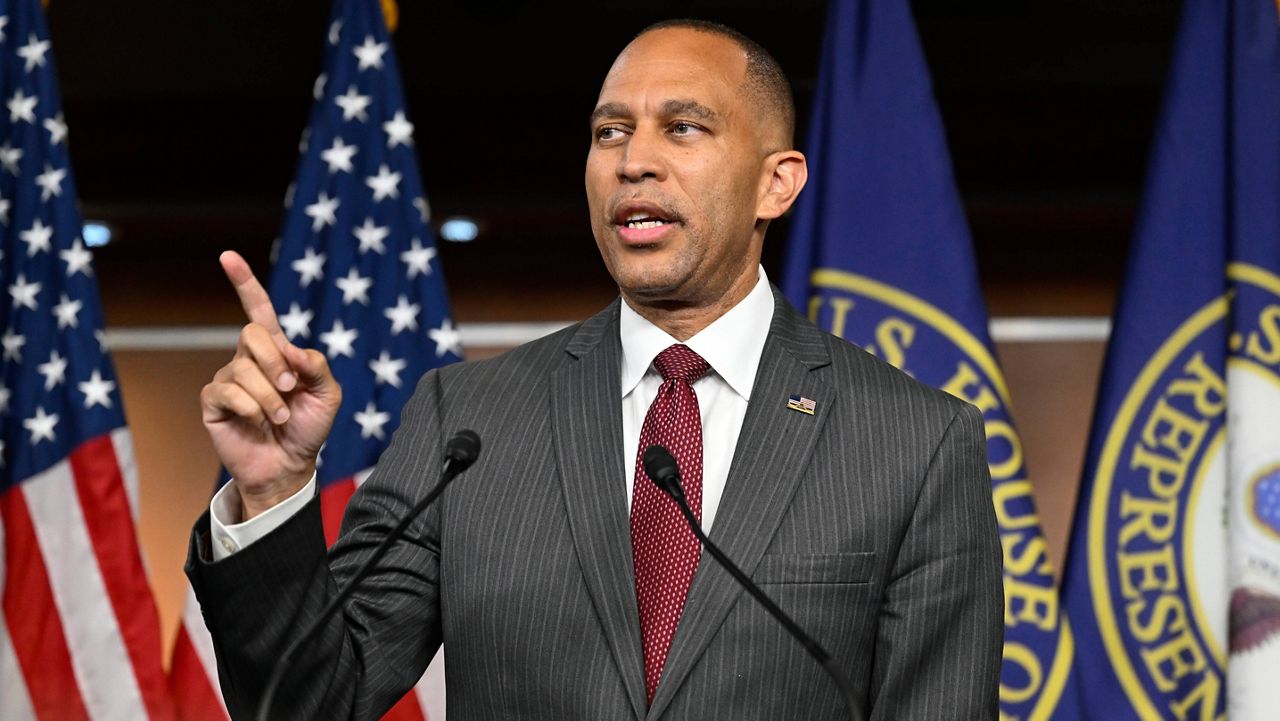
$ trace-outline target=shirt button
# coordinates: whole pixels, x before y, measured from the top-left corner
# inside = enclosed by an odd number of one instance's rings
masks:
[[[219,539],[222,546],[228,553],[234,553],[238,551],[237,545],[228,537],[223,537]]]

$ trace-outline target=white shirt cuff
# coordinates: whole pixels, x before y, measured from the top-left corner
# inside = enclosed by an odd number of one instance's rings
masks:
[[[280,526],[304,507],[316,494],[317,481],[314,473],[309,482],[293,495],[264,512],[247,521],[239,522],[241,515],[241,500],[238,488],[232,481],[227,483],[211,498],[210,507],[211,544],[214,562],[221,561],[265,536]]]

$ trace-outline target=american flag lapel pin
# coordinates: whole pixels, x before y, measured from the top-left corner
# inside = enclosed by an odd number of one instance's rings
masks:
[[[789,395],[787,403],[787,408],[810,415],[815,415],[816,401],[796,394]]]

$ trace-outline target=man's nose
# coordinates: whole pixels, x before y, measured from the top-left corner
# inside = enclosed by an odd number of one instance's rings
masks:
[[[662,180],[665,175],[665,160],[662,153],[661,144],[662,139],[659,133],[643,129],[638,127],[628,139],[625,149],[619,160],[618,173],[621,182],[639,182],[647,178]]]

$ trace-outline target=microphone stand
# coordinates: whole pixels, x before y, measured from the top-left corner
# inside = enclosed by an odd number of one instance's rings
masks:
[[[854,721],[861,721],[851,683],[829,653],[815,640],[806,633],[779,607],[733,562],[706,536],[687,501],[680,483],[678,467],[670,452],[661,446],[651,446],[644,452],[643,465],[650,480],[673,499],[695,535],[717,562],[784,627],[827,672],[834,681],[841,695],[850,719]]]
[[[452,437],[446,447],[446,457],[439,481],[399,522],[384,538],[345,586],[322,610],[301,635],[288,645],[276,662],[266,684],[255,715],[256,721],[268,721],[275,694],[292,659],[303,646],[307,644],[353,593],[358,586],[372,571],[376,564],[385,554],[393,542],[400,538],[413,520],[425,510],[443,491],[448,484],[474,462],[479,453],[480,439],[472,430],[462,430]]]

